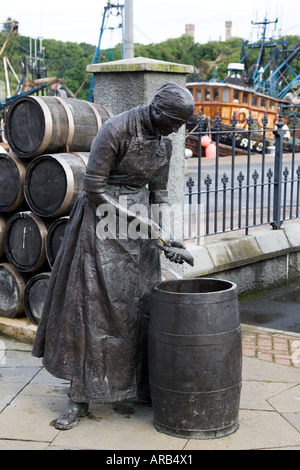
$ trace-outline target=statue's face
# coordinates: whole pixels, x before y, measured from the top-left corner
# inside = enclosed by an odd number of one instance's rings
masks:
[[[155,112],[152,116],[153,121],[155,125],[161,134],[161,135],[166,136],[172,133],[176,133],[183,124],[183,122],[170,117],[166,115],[162,112]]]

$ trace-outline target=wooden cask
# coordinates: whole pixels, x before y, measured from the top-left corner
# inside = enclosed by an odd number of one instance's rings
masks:
[[[24,313],[24,292],[26,284],[26,280],[22,274],[16,269],[8,263],[1,263],[0,266],[0,316],[2,316],[10,318],[14,318],[20,316]]]
[[[51,273],[49,272],[35,274],[27,283],[24,292],[24,310],[27,317],[33,325],[38,325],[40,321],[42,315],[46,293],[47,293],[48,286]]]
[[[10,212],[19,208],[24,203],[24,184],[26,169],[26,165],[22,160],[17,157],[7,153],[0,153],[0,212]]]
[[[60,153],[58,154],[46,154],[38,157],[31,161],[26,170],[24,194],[27,202],[32,211],[43,217],[55,217],[69,214],[79,194],[82,192],[85,172],[89,153]]]
[[[5,253],[9,262],[18,270],[22,272],[34,272],[43,266],[46,260],[46,240],[49,223],[44,221],[37,215],[30,211],[25,211],[23,212],[19,212],[10,217],[6,225],[4,244]]]
[[[7,114],[5,128],[7,140],[14,154],[22,158],[30,158],[47,153],[58,153],[68,151],[89,152],[91,144],[101,125],[113,114],[103,105],[72,98],[63,99],[59,97],[22,96],[12,103]]]
[[[51,268],[53,268],[54,262],[60,247],[65,231],[69,219],[68,215],[64,217],[61,217],[55,220],[50,226],[48,230],[48,233],[46,241],[46,253],[49,264]]]

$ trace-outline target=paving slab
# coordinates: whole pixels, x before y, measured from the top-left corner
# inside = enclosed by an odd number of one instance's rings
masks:
[[[184,451],[193,450],[247,450],[283,448],[289,446],[300,446],[300,436],[298,431],[287,422],[284,418],[274,411],[240,410],[240,417],[239,415],[240,426],[236,432],[224,438],[203,441],[199,440],[190,440],[186,446]]]
[[[2,451],[19,450],[17,451],[40,450],[46,450],[48,446],[48,443],[42,442],[23,441],[23,440],[18,441],[18,440],[10,440],[1,439],[0,444],[0,450]]]
[[[274,363],[272,363],[254,358],[243,357],[243,380],[254,381],[254,382],[261,381],[269,383],[269,382],[282,383],[289,383],[293,385],[299,384],[300,376],[299,369]]]
[[[39,372],[40,368],[32,367],[1,367],[1,383],[0,387],[1,391],[0,396],[0,409],[2,409],[14,399],[26,386],[31,381],[33,376],[34,376]]]
[[[91,414],[87,417],[81,420],[80,425],[66,432],[60,432],[52,442],[50,446],[66,447],[71,445],[73,449],[76,448],[81,448],[89,449],[99,450],[103,449],[110,450],[149,450],[153,449],[160,450],[183,450],[189,440],[174,437],[158,432],[153,425],[153,415],[152,408],[144,404],[123,402],[118,404],[96,405],[91,405],[90,410]]]
[[[243,380],[243,385],[241,395],[241,400],[240,404],[241,408],[246,409],[259,410],[274,411],[272,405],[268,400],[275,395],[280,392],[285,392],[290,386],[290,384],[274,382],[252,381]]]
[[[288,389],[282,391],[278,391],[275,395],[269,398],[268,401],[274,409],[280,413],[287,413],[292,412],[300,414],[300,385],[290,386]]]
[[[33,377],[31,381],[27,384],[26,389],[22,392],[27,395],[38,395],[42,396],[46,394],[65,398],[68,394],[70,388],[70,384],[68,381],[54,377],[50,374],[43,368],[38,374]]]
[[[293,426],[300,432],[300,413],[294,413],[290,412],[292,413],[283,413],[282,416]]]
[[[20,394],[0,413],[0,439],[9,439],[31,441],[35,441],[49,443],[54,439],[59,432],[51,423],[57,416],[63,408],[65,404],[65,398],[46,396],[37,396]]]

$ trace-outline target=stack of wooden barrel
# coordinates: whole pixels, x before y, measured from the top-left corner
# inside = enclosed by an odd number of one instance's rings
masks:
[[[38,324],[42,313],[44,299],[52,267],[61,242],[71,209],[83,188],[83,181],[91,144],[100,126],[113,115],[105,106],[71,98],[63,99],[56,97],[35,97],[25,96],[17,99],[10,107],[6,118],[5,131],[7,140],[10,147],[10,153],[0,153],[0,316],[14,318],[26,315],[33,324]]]

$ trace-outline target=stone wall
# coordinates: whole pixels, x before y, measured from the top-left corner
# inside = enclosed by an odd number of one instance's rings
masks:
[[[198,246],[188,243],[187,248],[193,255],[196,262],[193,268],[185,263],[183,277],[187,278],[194,277],[210,277],[230,280],[237,284],[239,294],[258,292],[263,290],[290,283],[300,278],[300,222],[283,225],[280,230],[266,229],[256,229],[249,235],[236,236],[232,235]]]

